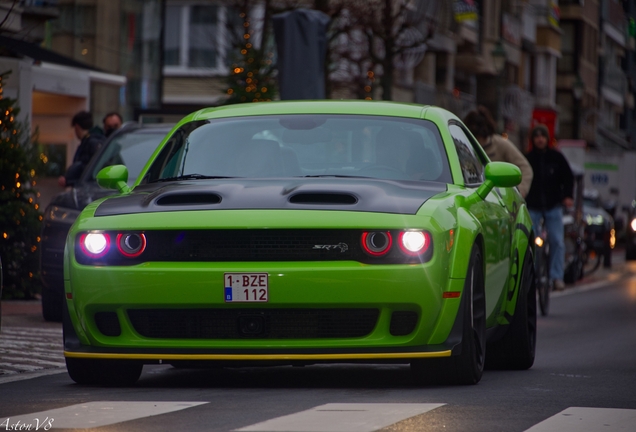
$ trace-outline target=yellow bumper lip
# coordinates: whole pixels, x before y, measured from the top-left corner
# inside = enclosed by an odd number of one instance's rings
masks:
[[[434,358],[447,357],[451,357],[451,350],[443,350],[445,351],[427,352],[380,353],[320,354],[153,354],[88,353],[64,351],[64,356],[68,358],[99,359],[128,360],[160,360],[164,361],[177,360],[224,360],[228,361],[235,360],[249,361],[278,360],[312,360],[321,361],[356,360],[384,360],[407,359]]]

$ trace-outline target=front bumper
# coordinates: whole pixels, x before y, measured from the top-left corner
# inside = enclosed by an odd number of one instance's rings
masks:
[[[65,356],[80,358],[133,359],[148,362],[188,360],[237,361],[346,361],[391,360],[449,356],[461,340],[461,335],[451,334],[462,301],[459,297],[443,298],[447,291],[462,292],[464,280],[447,278],[433,260],[425,264],[401,265],[366,265],[355,262],[277,263],[150,263],[129,267],[95,267],[73,264],[70,269],[71,277],[66,283]],[[219,324],[207,315],[235,313],[239,316],[268,316],[276,311],[293,317],[303,311],[327,311],[327,316],[358,310],[377,310],[377,317],[364,333],[328,333],[326,337],[312,328],[312,319],[319,328],[325,318],[303,318],[302,322],[289,321],[290,334],[230,334],[201,333],[199,329]],[[223,293],[224,272],[265,272],[269,274],[269,301],[265,303],[225,303]],[[163,330],[175,327],[174,331],[154,331],[152,322],[140,325],[132,311],[164,314],[174,321]],[[415,314],[416,320],[408,333],[394,331],[395,316],[401,313]],[[114,326],[104,326],[97,317],[108,316]],[[294,327],[307,326],[308,333],[299,335]],[[188,326],[195,328],[194,333],[187,331]],[[343,317],[332,320],[347,322]]]

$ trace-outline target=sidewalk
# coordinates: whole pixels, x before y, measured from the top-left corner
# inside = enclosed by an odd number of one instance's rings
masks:
[[[2,300],[1,304],[2,318],[2,327],[25,327],[61,328],[61,323],[54,323],[45,321],[42,315],[41,301],[37,299],[35,300]]]

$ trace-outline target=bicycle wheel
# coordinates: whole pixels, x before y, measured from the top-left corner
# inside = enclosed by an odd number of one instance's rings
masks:
[[[549,262],[549,258],[544,247],[538,251],[536,259],[536,271],[537,295],[542,316],[547,316],[549,311],[550,299],[550,293]]]

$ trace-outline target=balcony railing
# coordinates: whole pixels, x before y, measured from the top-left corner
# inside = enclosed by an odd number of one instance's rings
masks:
[[[627,78],[623,70],[616,66],[611,63],[604,65],[602,70],[601,81],[601,85],[613,90],[617,92],[621,95],[627,94]]]

